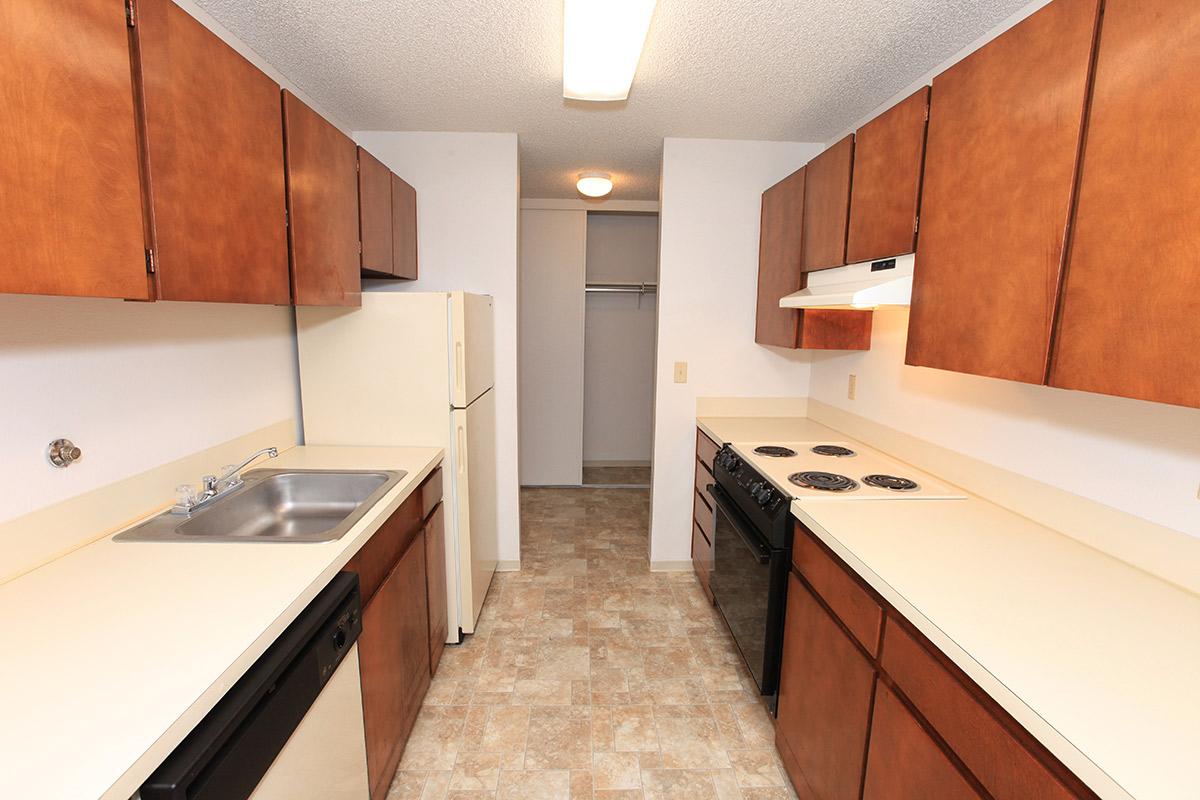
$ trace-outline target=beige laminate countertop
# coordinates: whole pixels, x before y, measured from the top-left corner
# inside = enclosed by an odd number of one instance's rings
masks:
[[[0,668],[0,795],[45,800],[128,799],[145,779],[443,458],[440,448],[352,447],[295,447],[269,463],[272,468],[405,470],[408,474],[339,541],[313,544],[247,543],[116,543],[108,536],[0,587],[0,626],[8,635]]]
[[[1150,800],[1200,799],[1193,761],[1200,742],[1200,597],[980,497],[967,493],[967,500],[846,501],[792,504],[792,512],[1103,798]],[[701,418],[697,424],[718,441],[827,439],[852,440],[806,418]]]

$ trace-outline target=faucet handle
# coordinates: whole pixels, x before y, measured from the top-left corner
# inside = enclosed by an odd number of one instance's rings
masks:
[[[181,484],[176,487],[177,508],[189,508],[197,502],[197,495],[196,488],[190,484]]]

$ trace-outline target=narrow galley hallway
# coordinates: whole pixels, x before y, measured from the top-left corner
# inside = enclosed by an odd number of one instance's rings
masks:
[[[460,647],[448,647],[406,749],[388,800],[440,800],[446,798],[657,800],[761,800],[794,797],[775,752],[773,726],[721,620],[691,573],[650,573],[648,563],[649,492],[641,489],[522,489],[522,571],[497,574],[476,631]]]

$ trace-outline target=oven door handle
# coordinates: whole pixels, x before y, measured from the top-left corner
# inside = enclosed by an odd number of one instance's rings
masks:
[[[732,526],[759,564],[764,565],[769,564],[771,557],[771,551],[760,543],[748,530],[750,526],[740,511],[733,504],[727,493],[718,484],[712,484],[706,488],[721,510],[728,518]]]

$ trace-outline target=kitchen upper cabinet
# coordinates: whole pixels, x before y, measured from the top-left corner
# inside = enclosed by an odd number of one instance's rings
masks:
[[[428,641],[428,616],[424,535],[420,532],[409,540],[406,550],[363,611],[363,628],[359,641],[360,668],[369,783],[373,800],[378,800],[386,795],[430,681]]]
[[[1098,18],[1098,0],[1056,0],[935,78],[933,85],[906,363],[1035,383],[1045,381],[1085,106],[1092,46]],[[1140,274],[1138,267],[1124,261],[1119,268]],[[1143,136],[1152,129],[1138,125]]]
[[[881,682],[877,690],[872,725],[863,800],[980,800],[985,795],[979,794],[889,688]]]
[[[393,268],[392,274],[398,278],[416,280],[418,276],[417,219],[417,200],[415,188],[393,173],[391,179],[392,190]]]
[[[796,349],[800,315],[796,309],[779,308],[780,299],[803,288],[804,278],[801,263],[806,168],[801,168],[762,193],[761,205],[758,286],[755,336],[755,343]]]
[[[362,147],[357,147],[358,171],[358,188],[362,271],[369,274],[390,276],[393,271],[393,240],[392,175],[389,169]]]
[[[276,304],[289,304],[283,153],[278,85],[171,0],[137,0],[135,29],[142,77],[148,184],[159,299]]]
[[[444,512],[444,506],[440,501],[425,525],[424,536],[427,573],[426,577],[428,613],[429,669],[431,676],[435,673],[445,646],[449,628],[448,620],[447,570]]]
[[[851,197],[846,259],[850,263],[859,263],[914,252],[915,248],[929,104],[929,87],[922,89],[860,128],[855,135]]]
[[[1073,231],[1049,384],[1200,408],[1200,349],[1196,341],[1200,323],[1200,205],[1200,140],[1196,135],[1200,106],[1196,83],[1200,70],[1200,6],[1192,0],[1107,0],[1101,31]]]
[[[5,255],[0,274],[0,292],[148,299],[152,293],[147,274],[138,145],[128,32],[123,4],[112,0],[74,0],[67,2],[6,0],[0,3],[0,216],[0,245]]]
[[[283,93],[284,136],[287,172],[287,191],[293,299],[296,305],[361,306],[357,148],[351,139],[285,89]]]
[[[874,666],[845,633],[796,575],[791,573],[789,579],[776,733],[777,746],[798,794],[829,800],[859,800],[872,700],[876,676]]]
[[[806,272],[845,265],[853,162],[855,145],[854,136],[850,135],[830,147],[810,161],[806,168],[803,209],[802,270]]]

